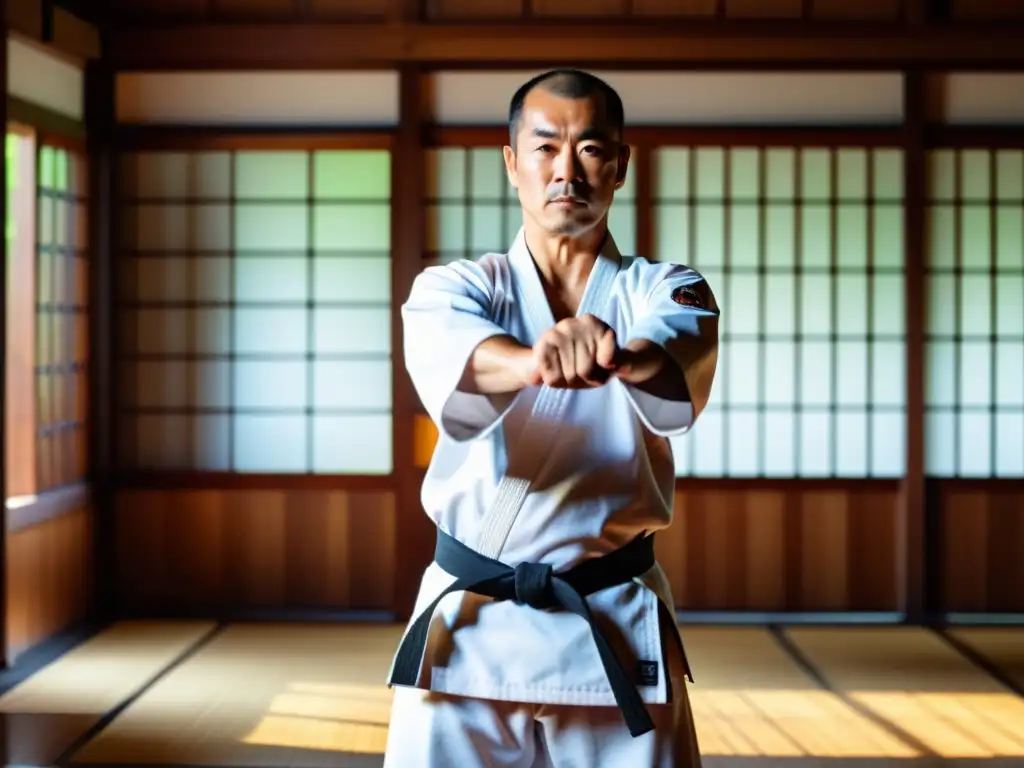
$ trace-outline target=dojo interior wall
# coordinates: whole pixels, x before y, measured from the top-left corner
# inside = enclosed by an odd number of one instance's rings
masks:
[[[89,377],[88,211],[87,164],[83,142],[83,65],[78,60],[27,36],[10,36],[7,51],[7,181],[15,190],[8,198],[7,250],[11,288],[7,303],[6,433],[7,489],[4,648],[8,662],[14,662],[24,651],[87,617],[91,608],[94,505],[87,477],[88,445],[86,435]]]
[[[930,522],[946,612],[1024,611],[1024,594],[1013,586],[1024,527],[1019,489],[1024,453],[1014,430],[1022,417],[1021,358],[1021,198],[1019,137],[989,139],[984,127],[1024,123],[1020,76],[989,73],[933,76],[926,219],[926,414],[907,410],[907,245],[901,73],[610,73],[636,126],[632,182],[613,209],[613,224],[622,248],[690,262],[710,278],[724,307],[722,369],[708,412],[692,437],[676,442],[679,472],[675,525],[660,538],[661,557],[681,610],[891,612],[900,609],[900,508],[907,427],[925,417]],[[395,600],[396,548],[406,531],[398,498],[421,477],[434,436],[417,403],[405,402],[395,330],[399,301],[382,272],[386,258],[417,261],[412,268],[505,245],[519,215],[499,163],[507,95],[529,72],[438,72],[428,78],[429,130],[424,130],[423,252],[392,253],[395,168],[387,162],[398,119],[398,82],[394,73],[124,73],[117,78],[117,108],[125,148],[120,159],[116,295],[117,443],[122,481],[116,504],[118,610],[129,613],[215,613],[252,609],[391,610]],[[413,440],[412,463],[393,460]],[[415,545],[429,557],[429,536]],[[992,243],[989,260],[975,244]],[[332,127],[311,136],[309,125]]]

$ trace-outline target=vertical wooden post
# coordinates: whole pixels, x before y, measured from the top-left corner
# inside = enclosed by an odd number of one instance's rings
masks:
[[[85,71],[85,115],[89,176],[88,244],[90,261],[89,288],[90,301],[89,420],[90,425],[88,474],[93,500],[93,618],[100,621],[112,620],[116,613],[116,540],[114,479],[116,467],[114,445],[116,380],[113,356],[115,329],[112,315],[115,302],[113,286],[116,269],[115,217],[119,214],[116,189],[117,159],[114,143],[114,72],[103,59],[88,62]]]
[[[0,332],[0,499],[4,503],[0,508],[0,668],[8,667],[7,650],[7,571],[6,542],[7,514],[6,504],[7,492],[6,467],[7,462],[6,447],[6,332]],[[3,51],[0,57],[0,70],[4,87],[4,97],[0,106],[5,127],[5,151],[0,157],[0,177],[4,182],[4,192],[0,197],[0,220],[4,220],[6,228],[7,206],[6,184],[7,180],[6,145],[7,105],[7,51],[8,39],[7,16],[7,3],[1,3],[0,8],[0,32],[3,38]],[[5,267],[2,289],[0,293],[0,327],[6,327],[7,269],[6,235],[0,242],[0,249]]]
[[[434,538],[433,527],[424,514],[419,501],[419,474],[414,465],[414,423],[417,397],[405,367],[402,346],[403,333],[400,310],[421,267],[424,250],[425,222],[424,218],[425,162],[422,137],[423,78],[418,66],[409,65],[400,68],[399,125],[392,153],[392,328],[394,476],[396,481],[396,539],[394,611],[397,619],[404,620],[411,615],[421,575],[431,558]]]
[[[904,112],[903,137],[905,198],[904,204],[906,365],[906,442],[905,475],[901,485],[898,541],[900,589],[900,604],[908,622],[920,623],[925,619],[926,595],[929,586],[926,579],[927,548],[925,519],[926,505],[924,457],[924,352],[925,294],[926,162],[924,137],[926,118],[927,75],[921,69],[909,69],[904,74]]]
[[[634,175],[636,236],[635,254],[648,259],[655,260],[654,247],[654,196],[652,162],[652,147],[648,142],[643,141],[634,146],[634,152],[629,172]]]

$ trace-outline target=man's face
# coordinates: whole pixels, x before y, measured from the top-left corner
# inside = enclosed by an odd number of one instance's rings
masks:
[[[623,185],[629,157],[629,147],[622,145],[618,130],[610,124],[605,114],[603,98],[599,96],[571,99],[556,96],[538,86],[526,97],[515,148],[505,147],[504,153],[509,180],[517,190],[524,213],[550,234],[578,237],[605,219],[616,190]]]

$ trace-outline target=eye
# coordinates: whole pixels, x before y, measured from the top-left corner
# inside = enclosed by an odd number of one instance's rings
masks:
[[[539,146],[538,151],[542,152],[546,152],[553,151],[553,147],[549,144],[544,144],[544,145]]]

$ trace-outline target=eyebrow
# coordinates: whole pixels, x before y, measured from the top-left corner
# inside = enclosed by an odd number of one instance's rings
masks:
[[[594,127],[587,127],[578,134],[577,141],[600,140],[608,140],[608,135],[604,132]],[[558,133],[549,129],[539,128],[534,128],[531,135],[536,138],[553,139],[558,138]]]

